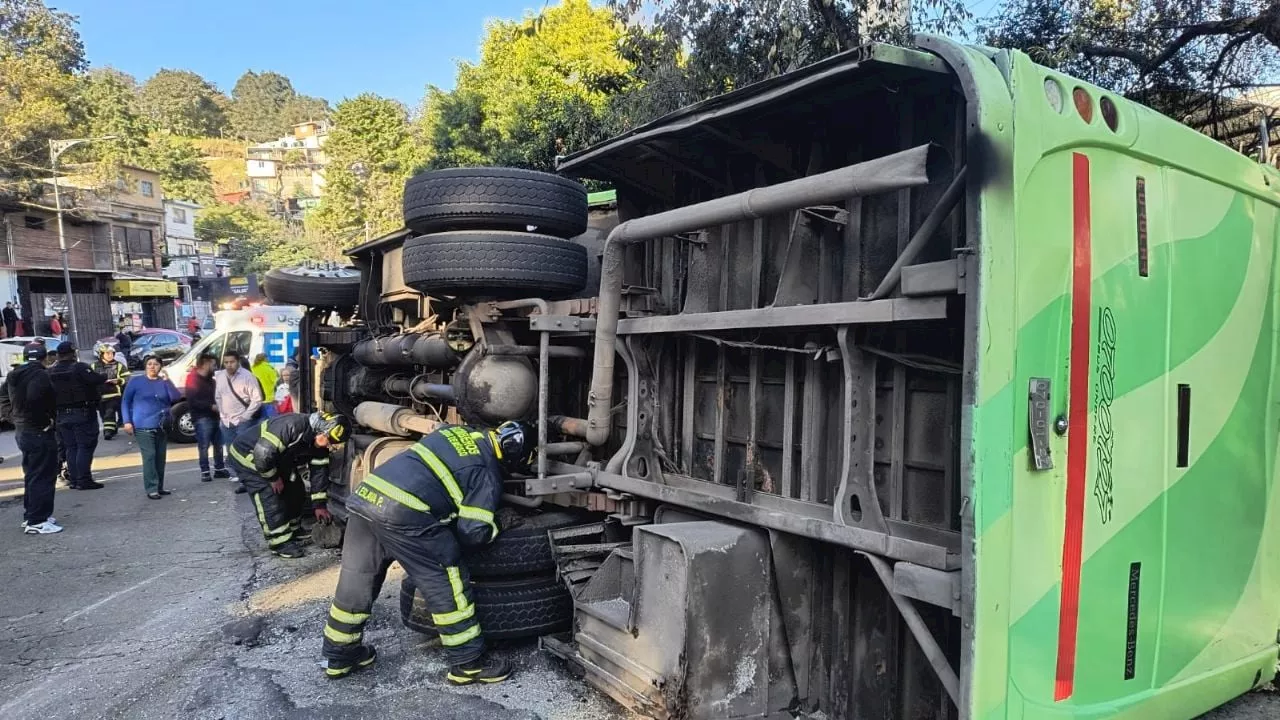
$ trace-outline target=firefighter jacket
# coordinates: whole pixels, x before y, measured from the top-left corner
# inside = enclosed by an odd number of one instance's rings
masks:
[[[96,408],[99,402],[101,389],[105,386],[106,376],[93,371],[88,364],[73,360],[59,360],[49,371],[49,378],[53,385],[58,409],[79,408]]]
[[[107,380],[101,387],[101,399],[106,400],[121,397],[126,383],[131,374],[126,365],[118,360],[114,360],[110,363],[105,363],[101,360],[96,360],[92,367],[93,371],[106,376]],[[111,382],[118,381],[118,383]]]
[[[278,474],[305,465],[309,466],[311,497],[312,502],[321,505],[328,500],[330,449],[317,447],[314,443],[316,433],[311,429],[309,416],[301,413],[288,413],[258,423],[242,431],[231,446],[230,454],[236,462],[267,480],[274,480]]]
[[[504,474],[498,462],[493,434],[458,426],[446,426],[425,437],[366,476],[348,499],[348,510],[373,522],[404,529],[410,532],[427,528],[436,523],[455,523],[455,533],[462,545],[475,546],[492,542],[499,532],[494,517],[502,492]]]

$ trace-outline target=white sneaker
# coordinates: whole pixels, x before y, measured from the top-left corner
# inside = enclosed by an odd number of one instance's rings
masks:
[[[46,522],[56,524],[56,518],[52,516],[48,517]],[[21,524],[21,526],[24,530],[28,525],[27,521],[24,520]]]
[[[52,522],[52,518],[42,523],[34,525],[27,525],[24,529],[24,534],[53,534],[62,532],[64,528]]]

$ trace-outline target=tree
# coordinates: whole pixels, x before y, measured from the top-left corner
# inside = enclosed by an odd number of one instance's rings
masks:
[[[166,197],[206,203],[213,199],[212,175],[200,151],[190,139],[176,136],[160,131],[149,136],[146,148],[136,155],[138,164],[156,171],[160,174],[163,191]]]
[[[36,190],[28,180],[47,174],[48,160],[48,140],[66,136],[72,127],[70,110],[76,88],[75,77],[63,72],[53,60],[40,55],[25,56],[0,52],[0,193],[26,194]]]
[[[71,74],[85,70],[88,66],[84,54],[84,47],[76,26],[75,16],[48,8],[42,0],[0,0],[0,56],[39,57],[49,61],[60,73]]]
[[[281,111],[281,119],[286,133],[290,126],[309,121],[320,121],[328,119],[331,112],[327,101],[323,99],[304,95],[296,95],[284,105]]]
[[[0,0],[0,193],[29,194],[39,189],[30,179],[47,175],[49,139],[65,137],[74,124],[71,110],[77,87],[73,73],[85,67],[82,45],[72,16],[48,10],[40,0]]]
[[[428,161],[432,168],[461,164],[492,163],[552,170],[556,156],[603,138],[602,119],[612,95],[630,88],[632,64],[618,52],[624,29],[607,10],[592,7],[588,0],[565,0],[519,21],[497,20],[487,24],[478,64],[460,63],[456,89],[448,93],[429,87],[422,110],[422,134],[431,140],[435,151]]]
[[[290,127],[299,122],[325,119],[328,113],[328,105],[324,100],[298,94],[287,77],[278,73],[268,71],[260,73],[248,70],[240,77],[232,91],[230,106],[230,123],[235,133],[249,140],[260,142],[280,137],[287,133]]]
[[[910,5],[910,17],[901,8],[908,6],[899,0],[724,0],[713,4],[700,0],[609,0],[608,4],[629,28],[622,52],[636,67],[634,90],[615,99],[610,120],[615,132],[642,123],[679,107],[798,68],[871,41],[907,43],[914,32],[924,31],[958,33],[970,19],[964,0],[918,0]]]
[[[981,26],[988,44],[1025,50],[1034,60],[1115,91],[1226,140],[1244,133],[1257,133],[1255,119],[1232,123],[1243,113],[1251,113],[1251,104],[1240,101],[1241,91],[1276,80],[1280,68],[1280,5],[1270,0],[1125,0],[1009,0]]]
[[[332,119],[333,125],[325,145],[325,152],[328,158],[324,196],[319,206],[308,219],[308,227],[332,237],[362,232],[367,221],[372,232],[380,234],[402,226],[402,199],[404,182],[424,159],[420,143],[416,142],[406,108],[399,102],[372,94],[363,94],[338,104]]]
[[[283,226],[260,208],[248,205],[215,204],[202,210],[196,219],[195,228],[196,236],[201,242],[227,244],[232,274],[241,275],[257,271],[263,258],[275,239],[283,233]]]
[[[195,72],[183,70],[161,69],[141,86],[139,93],[140,106],[143,113],[161,129],[181,136],[218,136],[227,126],[227,119],[222,107],[225,97],[211,84]]]

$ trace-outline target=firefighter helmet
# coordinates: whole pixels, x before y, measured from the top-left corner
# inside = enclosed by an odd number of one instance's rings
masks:
[[[499,461],[508,472],[525,474],[529,472],[533,463],[537,441],[537,431],[535,425],[522,421],[507,421],[498,426],[496,432]]]
[[[348,419],[342,414],[326,412],[315,412],[310,415],[310,425],[313,432],[318,435],[326,435],[332,443],[343,443],[348,439],[351,433],[351,425]]]

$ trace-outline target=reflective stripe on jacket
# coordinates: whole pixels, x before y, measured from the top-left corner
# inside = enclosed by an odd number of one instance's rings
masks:
[[[372,521],[408,528],[425,527],[436,522],[447,523],[456,521],[455,531],[463,545],[478,545],[490,542],[499,534],[494,515],[501,496],[504,473],[499,464],[492,434],[460,426],[446,426],[428,435],[366,476],[347,499],[350,511]]]

